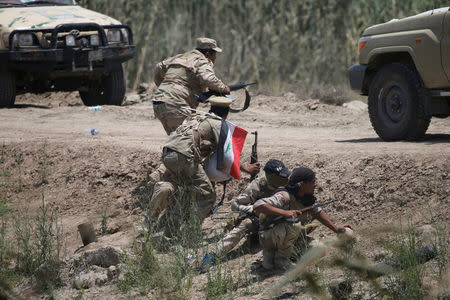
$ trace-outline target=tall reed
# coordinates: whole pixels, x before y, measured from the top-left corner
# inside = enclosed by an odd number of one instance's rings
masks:
[[[448,6],[448,0],[369,0],[365,1],[313,0],[289,1],[263,0],[259,1],[179,0],[137,0],[133,1],[81,0],[80,5],[109,15],[132,26],[138,57],[127,63],[128,83],[129,87],[135,88],[139,82],[151,82],[153,70],[156,63],[164,58],[195,47],[195,38],[199,36],[207,36],[217,39],[224,52],[218,57],[216,69],[227,82],[250,80],[257,80],[260,84],[259,88],[270,84],[277,83],[272,89],[281,90],[301,85],[326,84],[346,84],[346,72],[349,66],[357,62],[356,44],[363,30],[370,25],[412,15],[438,7]]]

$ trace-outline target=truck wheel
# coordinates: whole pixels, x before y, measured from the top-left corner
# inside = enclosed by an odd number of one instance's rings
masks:
[[[92,82],[92,83],[87,91],[79,91],[80,96],[84,104],[88,106],[102,105],[106,104],[111,105],[115,105],[120,106],[124,100],[126,88],[125,83],[125,77],[122,65],[118,65],[106,76],[102,77],[101,82]]]
[[[425,91],[420,78],[416,71],[408,65],[400,63],[393,63],[383,67],[376,75],[370,86],[368,101],[368,105],[371,124],[379,137],[386,141],[399,140],[415,140],[424,136],[430,122],[431,116],[427,116],[424,111],[424,101],[426,101]]]
[[[14,73],[4,69],[0,69],[0,108],[8,107],[12,107],[14,105],[16,94],[15,78]]]

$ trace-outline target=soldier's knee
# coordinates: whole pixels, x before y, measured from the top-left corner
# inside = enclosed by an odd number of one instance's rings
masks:
[[[155,184],[155,186],[154,190],[156,193],[163,194],[168,196],[173,194],[175,189],[172,183],[168,182],[160,181]]]
[[[243,226],[246,230],[250,232],[250,231],[254,231],[254,228],[253,223],[249,218],[242,220],[241,226]]]

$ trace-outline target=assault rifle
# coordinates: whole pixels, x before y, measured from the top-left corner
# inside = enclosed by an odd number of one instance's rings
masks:
[[[253,146],[252,144],[252,149],[250,157],[250,164],[252,164],[258,162],[257,147],[257,142],[258,132],[256,131],[250,133],[255,135],[255,140]],[[252,174],[250,178],[250,181],[254,180],[257,176],[257,174]]]
[[[263,223],[264,227],[265,228],[272,227],[280,223],[296,223],[300,222],[299,218],[285,218],[284,216],[275,217],[272,221]],[[307,207],[300,210],[297,210],[298,213],[302,213],[320,207],[324,207],[328,205],[337,201],[336,199],[332,199],[332,200],[322,203],[318,203]]]
[[[197,94],[194,95],[195,100],[202,103],[206,103],[210,97],[214,95],[217,96],[221,96],[225,94],[215,91],[209,90],[209,91]],[[246,83],[241,83],[243,82],[237,84],[229,85],[230,91],[234,91],[245,88],[245,87],[256,84],[256,82]]]

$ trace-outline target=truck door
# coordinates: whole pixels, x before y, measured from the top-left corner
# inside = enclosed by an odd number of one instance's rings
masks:
[[[441,49],[442,61],[443,67],[447,77],[447,80],[450,81],[450,11],[446,13],[444,21],[444,35],[441,44]]]

